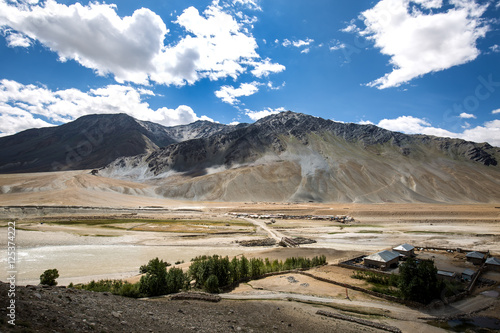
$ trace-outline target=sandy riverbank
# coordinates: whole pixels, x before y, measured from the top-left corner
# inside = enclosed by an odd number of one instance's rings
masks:
[[[238,203],[197,203],[197,209],[178,208],[157,212],[140,211],[134,215],[112,213],[106,216],[105,209],[100,211],[101,216],[90,216],[87,211],[80,214],[59,212],[55,216],[21,215],[17,217],[17,236],[20,282],[35,283],[39,275],[47,268],[58,268],[61,273],[61,283],[83,282],[93,278],[112,278],[133,276],[141,265],[156,256],[172,263],[179,261],[188,261],[195,256],[215,254],[232,256],[241,254],[282,259],[292,256],[311,256],[325,254],[329,262],[335,262],[341,259],[392,247],[405,242],[417,245],[456,248],[470,248],[500,253],[500,210],[493,205],[468,205],[464,206],[436,205],[357,205]],[[295,249],[285,249],[277,247],[242,247],[238,241],[269,237],[267,231],[242,219],[237,219],[227,214],[234,211],[260,213],[323,214],[329,211],[331,215],[347,213],[355,218],[355,222],[344,224],[332,221],[310,220],[279,220],[270,226],[280,234],[290,237],[305,237],[315,240],[314,244],[305,245]],[[5,245],[7,237],[6,221],[0,229],[0,244]],[[1,254],[0,261],[6,262],[6,254]]]

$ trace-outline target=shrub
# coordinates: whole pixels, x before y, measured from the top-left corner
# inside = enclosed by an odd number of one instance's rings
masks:
[[[40,284],[52,286],[58,285],[56,280],[59,276],[58,270],[56,269],[47,269],[40,277]]]
[[[399,283],[399,276],[395,274],[388,275],[369,271],[355,271],[353,275],[351,275],[352,278],[364,280],[368,282],[382,286],[390,286],[397,287]]]
[[[136,298],[140,297],[140,288],[138,283],[134,284],[129,283],[125,282],[121,287],[118,294],[122,296]]]
[[[141,296],[140,294],[139,283],[133,284],[119,280],[111,280],[107,279],[105,280],[100,280],[96,281],[92,280],[92,281],[86,284],[79,284],[74,288],[87,290],[97,292],[110,292],[116,295],[121,295],[121,296],[137,298]]]

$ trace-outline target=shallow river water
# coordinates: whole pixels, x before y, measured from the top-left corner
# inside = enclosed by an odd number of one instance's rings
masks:
[[[71,283],[87,282],[93,279],[116,278],[124,278],[133,276],[138,274],[140,266],[146,264],[151,259],[157,257],[172,264],[178,261],[188,262],[196,256],[213,254],[233,256],[254,251],[258,249],[232,246],[225,244],[210,246],[157,245],[140,245],[123,243],[120,237],[111,237],[103,240],[102,237],[80,237],[76,239],[84,239],[84,243],[76,241],[81,244],[68,244],[68,241],[61,240],[62,245],[56,245],[46,241],[48,234],[40,231],[19,231],[21,235],[16,242],[16,252],[17,258],[16,262],[17,280],[18,285],[39,284],[39,277],[45,270],[54,268],[58,269],[60,276],[57,280],[61,286]],[[0,278],[1,282],[7,280],[7,250],[0,252],[0,267],[5,267],[4,272]],[[6,228],[1,228],[2,238],[0,245],[4,250],[7,246],[4,240],[8,237],[3,234]],[[58,237],[73,239],[74,235],[63,233],[57,233]],[[36,245],[38,239],[40,245]]]

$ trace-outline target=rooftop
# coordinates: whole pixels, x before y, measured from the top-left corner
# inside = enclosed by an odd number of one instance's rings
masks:
[[[468,258],[472,258],[483,259],[485,256],[486,255],[480,252],[474,251],[472,252],[470,252],[466,254],[467,259]]]
[[[470,269],[466,269],[462,272],[462,276],[463,275],[473,276],[476,272],[474,270]]]
[[[394,248],[393,249],[393,250],[400,251],[409,251],[414,250],[414,247],[412,245],[408,244],[404,243],[406,244],[402,244]]]
[[[399,257],[399,253],[392,252],[392,251],[385,250],[380,252],[379,252],[366,257],[364,258],[367,259],[375,261],[386,262],[392,261],[394,259]]]
[[[438,275],[451,277],[455,277],[456,275],[456,273],[454,272],[438,270],[437,273]]]
[[[486,260],[486,264],[500,266],[500,259],[499,259],[495,257],[491,257]]]

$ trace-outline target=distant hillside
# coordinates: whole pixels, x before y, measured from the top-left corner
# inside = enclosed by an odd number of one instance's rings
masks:
[[[246,201],[387,202],[500,202],[500,167],[498,163],[500,149],[485,143],[475,143],[462,140],[421,135],[407,135],[386,130],[373,125],[344,124],[293,112],[285,112],[264,118],[251,125],[201,138],[170,145],[138,156],[118,159],[103,170],[103,175],[134,180],[147,180],[158,185],[156,193],[165,197],[199,200]]]
[[[14,135],[0,138],[0,173],[33,172],[100,168],[120,157],[133,156],[157,149],[164,146],[190,139],[208,137],[218,132],[232,130],[236,127],[204,121],[198,121],[192,124],[172,127],[166,127],[155,123],[137,120],[125,114],[102,114],[84,116],[72,122],[60,126],[54,127],[27,130]]]

